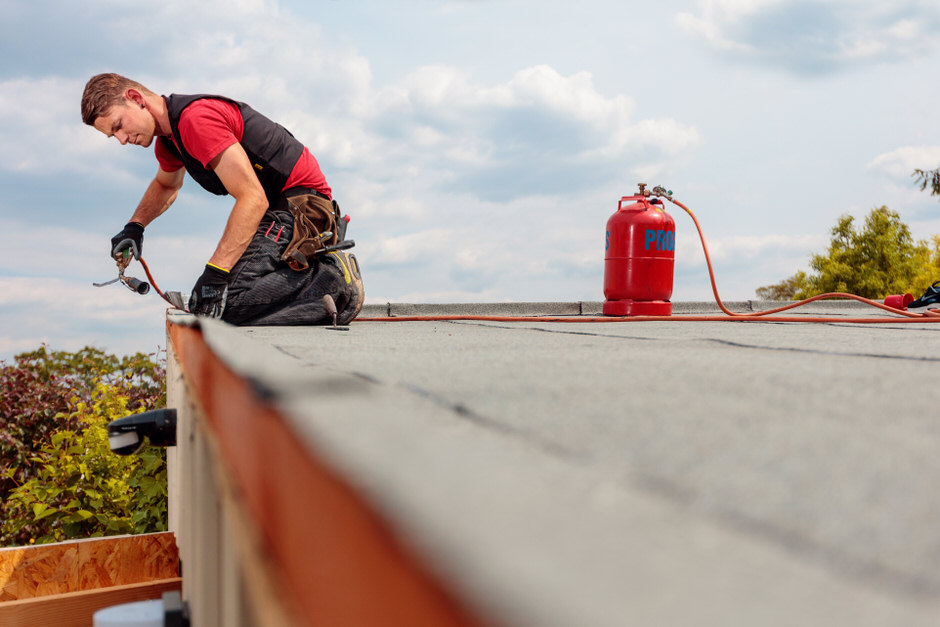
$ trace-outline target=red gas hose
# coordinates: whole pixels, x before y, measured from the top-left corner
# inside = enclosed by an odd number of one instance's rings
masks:
[[[914,313],[856,295],[836,292],[818,295],[777,308],[751,313],[736,313],[726,308],[719,296],[714,272],[705,238],[698,220],[689,207],[665,194],[666,199],[683,209],[692,219],[698,232],[704,253],[714,298],[724,316],[702,316],[680,315],[658,316],[569,316],[565,317],[531,316],[438,315],[418,316],[394,316],[365,318],[359,317],[357,321],[373,322],[400,321],[454,321],[458,320],[512,322],[619,322],[672,321],[701,322],[708,321],[822,322],[829,323],[836,322],[861,324],[912,323],[940,322],[940,313],[928,309],[921,313]],[[815,301],[834,298],[851,299],[902,316],[901,318],[850,318],[830,316],[814,317],[774,316],[770,315],[808,304]]]
[[[175,307],[175,305],[157,285],[149,269],[149,267],[142,257],[138,257],[138,260],[143,268],[150,284],[162,299],[171,305]]]

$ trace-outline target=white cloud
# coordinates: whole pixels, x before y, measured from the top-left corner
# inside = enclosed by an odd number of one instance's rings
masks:
[[[765,260],[780,257],[790,258],[795,257],[809,258],[811,252],[821,252],[829,242],[826,235],[775,235],[756,236],[732,236],[707,240],[709,255],[713,263],[723,262],[738,264],[749,264],[757,260]],[[687,266],[696,266],[704,263],[704,253],[699,238],[691,233],[688,237],[677,239],[676,250],[676,264]]]
[[[397,266],[420,263],[426,263],[450,250],[453,243],[453,233],[445,229],[431,229],[424,231],[393,236],[382,236],[370,242],[369,251],[361,257],[375,267]]]
[[[829,243],[827,235],[766,235],[762,236],[733,236],[708,239],[709,254],[712,262],[719,295],[725,301],[754,299],[757,287],[777,283],[793,275],[799,270],[807,271],[811,253],[822,253]],[[676,240],[676,252],[674,301],[687,301],[692,300],[713,301],[713,295],[704,255],[698,237],[690,234]]]
[[[159,346],[165,346],[164,313],[167,307],[154,290],[142,296],[119,284],[93,287],[118,276],[116,266],[108,256],[110,234],[95,233],[54,225],[43,225],[40,232],[35,222],[0,217],[0,359],[8,358],[17,352],[34,348],[44,342],[57,349],[72,350],[91,345],[119,354],[154,351]],[[188,292],[214,246],[212,239],[203,237],[166,237],[157,226],[145,238],[145,257],[161,289]],[[146,281],[147,277],[139,263],[133,262],[125,274]]]
[[[166,308],[161,301],[139,296],[127,290],[117,288],[108,293],[93,287],[87,282],[47,277],[29,278],[0,276],[0,358],[6,358],[19,351],[31,349],[44,342],[57,349],[76,350],[88,344],[119,354],[141,351],[155,351],[157,346],[166,346],[163,320]]]
[[[635,102],[627,95],[604,96],[595,89],[590,73],[580,71],[567,77],[543,64],[523,69],[502,85],[477,84],[455,68],[432,66],[420,68],[399,83],[377,91],[371,125],[379,139],[380,151],[362,155],[371,165],[383,155],[395,154],[395,161],[419,168],[425,180],[437,187],[468,193],[490,200],[503,201],[519,197],[558,193],[574,194],[615,172],[635,171],[647,175],[660,169],[664,161],[675,161],[703,140],[695,128],[668,118],[633,120]],[[459,181],[449,174],[460,171]]]
[[[30,276],[37,286],[48,280],[80,280],[89,286],[94,282],[103,282],[117,276],[116,266],[109,257],[110,237],[113,233],[94,233],[64,226],[47,225],[38,230],[36,224],[27,220],[0,218],[0,250],[4,251],[0,263],[0,273]],[[210,238],[169,236],[160,235],[160,227],[155,225],[144,233],[144,257],[156,277],[165,289],[179,289],[181,282],[187,290],[195,280],[206,258],[210,255],[215,244]],[[145,279],[144,270],[136,261],[126,271],[127,275]],[[127,291],[117,287],[94,296],[106,297],[111,291]],[[37,242],[42,242],[44,249],[37,254]],[[121,228],[117,223],[114,232]]]
[[[881,171],[891,177],[909,180],[915,169],[928,170],[940,166],[940,146],[904,146],[892,151],[879,155],[869,162],[866,167],[870,170]]]
[[[822,74],[857,65],[897,61],[922,55],[936,47],[940,33],[940,6],[923,0],[904,0],[889,3],[873,0],[699,0],[699,14],[683,12],[676,15],[676,23],[688,32],[699,37],[714,50],[743,59],[786,69],[799,74]]]
[[[232,3],[211,2],[195,4],[163,2],[152,17],[145,41],[165,63],[164,69],[131,75],[160,93],[217,92],[244,100],[292,130],[330,171],[368,171],[370,178],[397,192],[403,181],[417,181],[418,191],[447,190],[501,200],[547,193],[574,193],[616,173],[651,177],[668,162],[678,161],[703,140],[695,128],[672,118],[635,119],[635,103],[631,95],[599,93],[588,71],[564,75],[546,64],[523,68],[503,84],[472,81],[462,69],[441,65],[423,66],[390,85],[374,86],[368,60],[324,37],[320,27],[263,1]],[[9,122],[0,129],[0,142],[22,147],[4,167],[36,174],[54,172],[88,174],[132,187],[148,176],[153,162],[147,151],[115,145],[76,121],[82,80],[44,77],[0,82],[0,115]],[[130,21],[118,12],[105,12],[97,33],[104,41],[125,42]]]
[[[124,168],[113,158],[114,152],[100,133],[82,124],[79,109],[79,102],[83,83],[77,80],[49,77],[35,79],[19,78],[0,81],[0,121],[0,145],[14,147],[0,163],[0,171],[5,170],[17,174],[60,176],[66,173],[97,176],[118,183],[126,183],[136,180],[124,163]]]

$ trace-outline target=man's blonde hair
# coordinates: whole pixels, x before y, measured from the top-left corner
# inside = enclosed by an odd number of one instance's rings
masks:
[[[92,77],[86,84],[82,98],[81,105],[82,119],[85,124],[92,126],[98,118],[107,114],[111,107],[120,104],[124,101],[124,93],[129,88],[133,88],[147,95],[151,95],[155,93],[137,82],[115,73],[104,73]]]

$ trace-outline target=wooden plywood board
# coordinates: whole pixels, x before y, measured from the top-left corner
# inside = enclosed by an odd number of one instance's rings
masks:
[[[0,603],[0,624],[4,627],[31,627],[44,626],[67,627],[90,627],[93,623],[93,614],[98,610],[122,604],[153,599],[160,599],[164,592],[181,589],[182,579],[176,578],[62,594],[58,594]]]
[[[178,577],[178,553],[172,532],[85,540],[33,546],[0,549],[0,602],[161,580]]]

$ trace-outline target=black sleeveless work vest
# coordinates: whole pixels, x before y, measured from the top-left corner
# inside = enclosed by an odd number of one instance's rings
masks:
[[[182,142],[179,131],[180,116],[186,107],[198,100],[208,98],[220,100],[236,105],[239,109],[243,120],[244,130],[241,143],[266,194],[270,207],[274,207],[277,199],[284,187],[292,170],[303,152],[304,147],[288,130],[259,113],[246,104],[225,97],[214,95],[185,95],[171,94],[166,100],[171,130],[176,144],[168,136],[160,138],[167,150],[182,161],[187,172],[206,190],[217,195],[224,195],[228,193],[218,176],[190,154]]]

